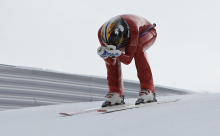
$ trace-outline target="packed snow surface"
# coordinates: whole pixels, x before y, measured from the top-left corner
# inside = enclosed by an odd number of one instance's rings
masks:
[[[19,109],[14,110],[0,111],[0,130],[1,136],[14,136],[16,135],[25,136],[99,136],[105,135],[106,136],[132,136],[136,135],[141,136],[183,136],[187,135],[200,136],[220,136],[220,94],[210,94],[197,94],[187,95],[169,96],[157,97],[158,101],[168,101],[177,99],[181,99],[180,101],[161,104],[150,104],[144,107],[104,114],[95,112],[72,116],[64,117],[58,114],[61,112],[71,112],[85,109],[99,107],[103,102],[98,102],[78,103],[36,107]],[[126,103],[134,103],[136,99],[127,99]]]

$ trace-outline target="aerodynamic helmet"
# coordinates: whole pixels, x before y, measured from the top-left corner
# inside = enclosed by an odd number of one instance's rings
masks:
[[[103,43],[107,45],[114,45],[118,48],[125,44],[128,40],[130,36],[130,28],[127,22],[121,17],[113,17],[104,24],[101,31],[101,38]]]

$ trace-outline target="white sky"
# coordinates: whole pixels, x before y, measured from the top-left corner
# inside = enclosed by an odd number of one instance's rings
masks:
[[[111,17],[121,14],[136,14],[144,17],[150,21],[157,24],[158,37],[156,43],[147,51],[154,78],[155,84],[197,91],[220,92],[220,53],[220,43],[219,38],[220,26],[219,10],[220,1],[216,0],[204,1],[206,0],[170,0],[166,1],[162,0],[135,0],[113,0],[109,1],[97,0],[82,0],[78,1],[74,0],[37,0],[33,1],[25,0],[0,0],[0,64],[35,67],[73,73],[101,76],[106,76],[106,70],[104,62],[96,53],[97,48],[100,46],[97,37],[97,32],[100,26]],[[138,80],[134,61],[128,66],[123,65],[123,79]]]

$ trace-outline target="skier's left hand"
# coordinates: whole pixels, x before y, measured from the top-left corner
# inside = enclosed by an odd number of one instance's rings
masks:
[[[107,53],[109,57],[115,57],[113,56],[117,57],[121,55],[121,51],[116,49],[116,46],[112,45],[107,45],[105,49],[105,50]]]
[[[108,55],[106,51],[105,52],[105,47],[101,46],[97,49],[97,51],[98,55],[102,58],[104,59],[108,58]]]

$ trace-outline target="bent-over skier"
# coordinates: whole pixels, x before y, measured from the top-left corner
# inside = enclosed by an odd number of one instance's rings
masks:
[[[146,50],[150,48],[154,43],[157,37],[157,33],[155,28],[156,24],[152,24],[144,18],[136,15],[127,14],[125,15],[120,15],[112,18],[102,25],[98,32],[98,38],[100,42],[101,46],[97,50],[99,56],[105,60],[107,71],[107,76],[109,91],[105,97],[105,101],[102,106],[103,107],[114,105],[122,104],[124,103],[123,96],[124,91],[123,89],[123,85],[121,69],[121,62],[127,65],[131,63],[132,59],[134,58],[137,71],[137,75],[139,79],[140,83],[140,91],[136,103],[137,104],[148,102],[152,102],[156,101],[155,94],[155,89],[152,74],[147,57]]]

